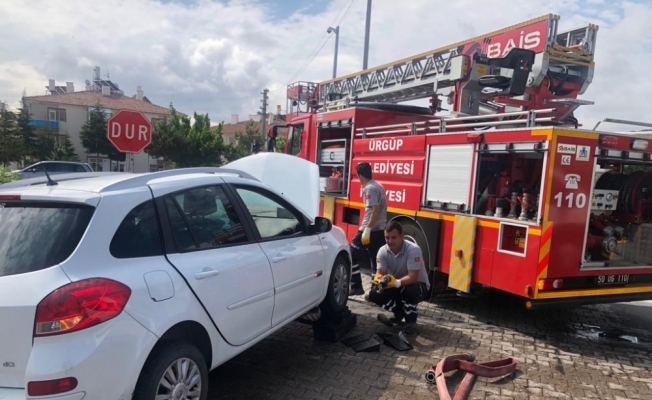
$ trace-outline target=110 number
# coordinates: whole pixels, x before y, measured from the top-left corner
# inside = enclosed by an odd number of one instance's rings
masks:
[[[579,193],[576,195],[572,192],[568,194],[564,197],[562,192],[558,192],[554,197],[556,201],[558,208],[561,208],[563,204],[567,204],[567,207],[570,208],[576,207],[581,209],[586,205],[587,197],[584,193]],[[566,200],[564,203],[564,199]]]

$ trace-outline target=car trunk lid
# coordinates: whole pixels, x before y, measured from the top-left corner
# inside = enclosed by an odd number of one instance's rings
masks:
[[[36,201],[32,200],[23,200],[20,195],[1,195],[0,200],[0,322],[0,387],[21,388],[25,385],[25,372],[31,352],[36,311],[40,301],[57,288],[71,282],[59,266],[69,258],[77,247],[91,219],[94,207],[85,204],[57,201],[53,199]]]

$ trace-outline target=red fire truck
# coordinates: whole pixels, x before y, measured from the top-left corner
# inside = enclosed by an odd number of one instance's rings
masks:
[[[388,218],[402,222],[408,239],[420,244],[432,278],[433,295],[452,292],[470,296],[475,290],[490,287],[520,296],[528,309],[571,304],[586,304],[652,299],[652,172],[652,142],[644,134],[607,132],[581,128],[573,111],[593,102],[577,99],[592,84],[597,27],[592,24],[559,33],[559,16],[546,15],[504,29],[398,61],[320,83],[300,82],[287,86],[289,118],[286,152],[316,162],[321,168],[322,214],[344,229],[352,240],[364,211],[360,184],[354,172],[358,162],[370,162],[376,179],[387,189]],[[430,98],[430,107],[406,105],[402,102]]]

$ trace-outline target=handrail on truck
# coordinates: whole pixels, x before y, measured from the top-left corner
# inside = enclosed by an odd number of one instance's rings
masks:
[[[528,116],[524,119],[520,119],[456,124],[451,127],[458,128],[469,128],[485,126],[488,127],[506,125],[524,125],[524,127],[531,127],[540,122],[550,122],[554,120],[554,117],[541,117],[537,118],[537,114],[543,114],[555,112],[556,108],[549,108],[547,109],[531,110],[472,116],[467,116],[448,118],[441,118],[424,121],[405,124],[395,124],[364,128],[356,128],[356,136],[364,138],[368,136],[374,136],[388,134],[411,133],[411,134],[424,133],[428,135],[435,135],[448,132],[446,129],[449,122],[461,122],[470,120],[474,121],[506,116]],[[437,132],[426,132],[434,129],[432,128],[437,128]],[[431,124],[433,125],[419,128],[416,126],[427,125]],[[392,129],[390,130],[376,131],[381,129]],[[391,128],[404,128],[396,130]]]

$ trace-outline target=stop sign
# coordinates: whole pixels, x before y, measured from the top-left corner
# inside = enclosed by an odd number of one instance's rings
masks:
[[[107,139],[114,145],[118,151],[126,153],[139,153],[145,149],[151,142],[152,138],[152,126],[150,122],[141,112],[126,110],[120,110],[108,120],[107,127]]]

